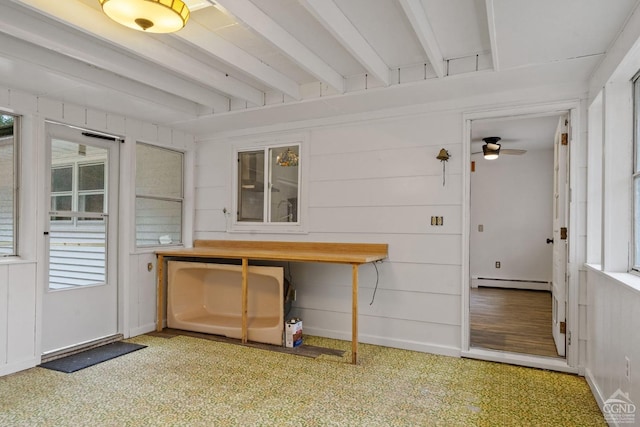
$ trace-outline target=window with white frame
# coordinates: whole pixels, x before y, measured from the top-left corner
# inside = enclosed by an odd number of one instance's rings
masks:
[[[105,202],[105,160],[99,161],[75,162],[53,165],[51,171],[51,210],[55,212],[60,211],[72,211],[98,213],[104,212]],[[65,222],[77,226],[86,222],[93,221],[93,219],[80,217],[75,218],[60,216],[50,218],[58,224]]]
[[[19,117],[6,113],[0,112],[0,256],[10,256],[17,255],[17,228],[18,216],[17,210],[18,202],[18,159]]]
[[[285,145],[273,145],[237,150],[237,177],[235,186],[236,214],[236,225],[260,226],[272,226],[299,225],[301,220],[299,205],[300,198],[301,164],[301,143],[290,143]]]
[[[635,150],[633,172],[633,186],[634,202],[633,213],[634,247],[633,270],[640,271],[640,72],[638,72],[634,78],[633,82],[634,98],[634,144]]]
[[[136,143],[136,246],[141,247],[174,244],[182,244],[182,224],[184,195],[183,182],[184,156],[182,152],[142,143]]]

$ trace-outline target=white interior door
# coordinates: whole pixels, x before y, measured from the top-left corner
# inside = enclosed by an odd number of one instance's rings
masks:
[[[47,263],[43,304],[42,350],[44,354],[90,342],[116,334],[118,330],[117,249],[118,157],[119,144],[116,140],[97,136],[90,132],[51,123],[47,123],[47,140],[48,166],[46,188],[46,202],[49,207],[45,234]]]
[[[554,186],[553,209],[553,259],[552,282],[552,331],[557,350],[559,356],[566,356],[566,324],[568,285],[567,275],[568,241],[567,235],[568,217],[569,178],[568,155],[570,137],[569,133],[568,116],[564,116],[560,118],[554,142]]]

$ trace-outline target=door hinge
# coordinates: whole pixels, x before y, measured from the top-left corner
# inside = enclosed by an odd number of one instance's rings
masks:
[[[566,240],[567,238],[567,227],[561,227],[560,230],[560,236],[561,240]]]
[[[562,133],[561,138],[561,145],[568,145],[568,133]]]
[[[572,343],[572,335],[570,330],[567,335],[567,344],[569,347]]]
[[[566,323],[565,321],[561,321],[560,324],[560,332],[561,334],[565,334],[566,332]]]

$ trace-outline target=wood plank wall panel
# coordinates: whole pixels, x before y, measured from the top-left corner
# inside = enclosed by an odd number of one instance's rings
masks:
[[[435,112],[402,117],[368,121],[366,120],[321,128],[312,130],[313,145],[309,148],[312,156],[324,154],[359,152],[374,150],[403,149],[401,148],[428,146],[441,148],[440,145],[456,145],[461,143],[461,134],[462,118],[461,113],[453,112]],[[434,162],[439,163],[435,158],[438,152],[433,155]]]
[[[462,176],[450,174],[446,177],[447,187],[442,186],[442,165],[439,169],[440,173],[428,176],[405,176],[337,181],[310,181],[310,208],[323,207],[364,206],[368,207],[373,206],[454,205],[460,205],[462,182]]]
[[[596,397],[602,402],[609,398],[619,389],[630,396],[640,396],[640,382],[636,380],[638,373],[637,365],[640,360],[640,335],[638,331],[640,316],[638,309],[640,305],[640,291],[618,281],[614,278],[590,269],[587,273],[588,315],[588,330],[586,368],[587,379],[591,382],[593,394],[600,393]],[[625,357],[629,358],[631,365],[631,382],[625,376]]]
[[[400,320],[409,320],[421,322],[454,325],[459,325],[460,314],[460,297],[455,295],[425,293],[378,289],[373,304],[369,305],[373,297],[373,289],[359,291],[359,314],[369,316]],[[348,312],[350,308],[350,290],[344,287],[326,286],[322,287],[316,286],[304,286],[300,288],[296,306],[302,310],[307,309],[331,311]]]
[[[309,231],[320,233],[330,228],[335,233],[359,233],[370,234],[384,229],[386,233],[397,234],[443,234],[452,233],[457,234],[461,233],[462,210],[460,205],[440,205],[436,207],[435,206],[406,206],[338,207],[314,208],[310,210],[310,218]],[[446,220],[442,226],[430,227],[430,217],[434,216],[444,216]]]
[[[461,267],[456,265],[390,262],[384,260],[382,264],[377,264],[379,275],[378,289],[385,289],[391,291],[421,292],[431,294],[460,295],[460,287]],[[325,275],[337,278],[331,285],[352,289],[348,274],[349,266],[341,265],[290,263],[293,285],[300,283],[310,287],[322,287],[326,282]],[[374,291],[376,280],[376,271],[371,263],[359,267],[359,288],[362,294]]]
[[[225,233],[228,219],[221,211],[231,202],[232,156],[233,143],[244,142],[241,137],[198,142],[196,182],[196,239],[229,239],[340,242],[389,243],[389,258],[378,264],[379,280],[375,301],[370,305],[376,279],[375,269],[369,265],[360,266],[359,323],[360,341],[453,355],[458,354],[460,346],[462,235],[462,117],[460,112],[440,112],[308,129],[309,158],[307,160],[308,186],[302,190],[308,192],[308,234]],[[303,317],[306,332],[346,339],[350,329],[350,275],[347,267],[324,264],[291,263],[291,272],[299,294],[291,314]],[[442,147],[450,151],[451,159],[446,165],[445,183],[443,187],[443,164],[435,158]],[[246,140],[276,140],[280,134],[249,135]],[[430,225],[430,216],[444,216],[444,225],[439,227]]]
[[[35,338],[34,333],[36,322],[36,263],[12,264],[8,269],[8,304],[7,340],[10,344],[7,349],[7,363],[11,364],[35,358]]]
[[[225,207],[231,211],[230,205],[231,195],[229,191],[233,158],[233,153],[230,147],[219,143],[200,143],[198,147],[198,154],[196,159],[195,182],[195,216],[194,225],[196,233],[200,231],[225,232],[227,228],[227,222],[231,218],[222,212]]]
[[[144,333],[155,330],[156,314],[156,307],[149,303],[156,300],[156,285],[155,281],[157,264],[155,254],[151,253],[146,253],[137,255],[137,263],[135,264],[137,272],[137,281],[138,279],[137,294],[138,307],[137,328],[139,333]],[[153,270],[149,271],[147,266],[151,262]]]
[[[0,368],[7,363],[8,325],[8,266],[3,264],[0,268]]]

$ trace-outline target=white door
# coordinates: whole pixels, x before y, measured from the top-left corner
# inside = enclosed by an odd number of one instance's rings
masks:
[[[44,354],[67,348],[76,347],[118,333],[117,246],[118,162],[119,142],[113,138],[52,123],[46,123],[48,168],[45,192],[49,209],[45,234],[47,263],[43,304],[42,350]]]
[[[567,271],[568,249],[567,229],[568,223],[569,169],[568,165],[569,157],[568,153],[570,137],[569,131],[568,115],[560,118],[554,142],[554,163],[553,228],[553,257],[552,280],[552,331],[557,350],[559,356],[566,356],[566,324],[568,285]]]

